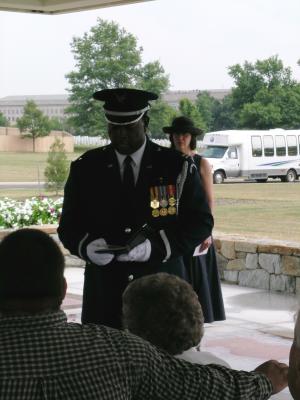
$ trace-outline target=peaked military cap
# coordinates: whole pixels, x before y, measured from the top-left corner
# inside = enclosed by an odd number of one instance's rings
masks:
[[[166,133],[171,134],[180,134],[189,133],[192,135],[199,135],[204,132],[203,131],[195,126],[192,120],[187,117],[183,116],[179,116],[181,117],[176,117],[172,122],[171,126],[165,127],[163,127],[163,131]]]
[[[159,97],[154,93],[141,90],[126,88],[117,88],[115,89],[105,89],[94,93],[93,98],[104,102],[103,106],[107,122],[116,125],[128,125],[140,120],[150,107],[149,100],[155,100]]]

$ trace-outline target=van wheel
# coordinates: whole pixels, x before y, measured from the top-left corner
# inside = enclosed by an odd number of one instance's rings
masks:
[[[284,176],[284,181],[287,182],[295,182],[297,178],[297,174],[296,174],[295,170],[290,169],[287,173],[285,177]]]
[[[267,181],[267,179],[256,179],[256,182],[259,183],[266,183]]]
[[[216,184],[220,184],[224,182],[225,176],[223,172],[221,171],[215,171],[213,175],[213,182]]]

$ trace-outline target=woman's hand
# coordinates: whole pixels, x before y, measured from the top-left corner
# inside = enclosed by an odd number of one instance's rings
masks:
[[[200,253],[201,252],[207,249],[211,246],[212,242],[212,238],[211,236],[209,237],[202,242],[199,248]]]

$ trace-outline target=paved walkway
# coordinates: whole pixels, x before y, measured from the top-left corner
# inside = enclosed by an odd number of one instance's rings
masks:
[[[227,317],[227,321],[216,322],[212,324],[206,324],[204,337],[202,341],[202,349],[210,352],[224,359],[235,369],[250,371],[263,362],[269,359],[275,359],[288,363],[288,357],[293,335],[294,315],[300,305],[299,300],[295,295],[268,292],[261,290],[240,287],[235,285],[223,284],[222,287]],[[68,294],[63,306],[70,321],[80,321],[81,303],[84,268],[66,268],[66,277],[68,284]],[[271,398],[275,400],[288,400],[293,399],[287,389]]]

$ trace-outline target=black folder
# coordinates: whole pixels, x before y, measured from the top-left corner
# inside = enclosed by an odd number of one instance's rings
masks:
[[[131,234],[127,241],[125,245],[113,245],[107,244],[97,250],[96,249],[96,253],[112,253],[116,255],[120,254],[127,253],[133,248],[142,243],[147,239],[148,235],[152,228],[151,228],[146,224],[143,225],[143,226]]]

